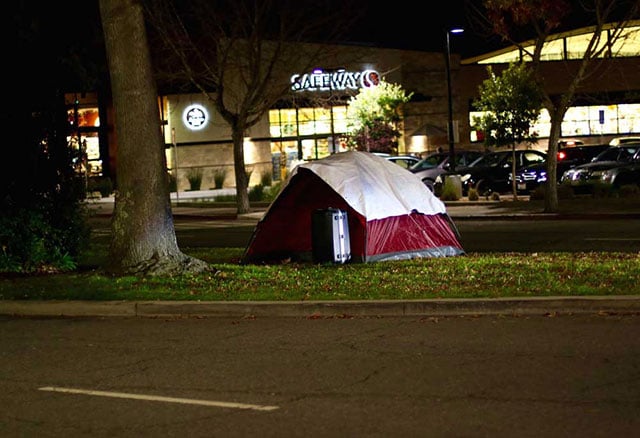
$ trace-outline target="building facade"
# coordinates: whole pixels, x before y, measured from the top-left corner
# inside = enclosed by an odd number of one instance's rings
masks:
[[[290,94],[245,133],[245,160],[250,186],[273,180],[282,180],[294,165],[301,161],[315,160],[345,150],[344,136],[350,130],[347,109],[349,99],[363,87],[372,86],[381,79],[401,86],[413,98],[402,107],[403,116],[398,153],[423,155],[448,146],[448,109],[447,70],[445,54],[366,47],[344,46],[337,50],[332,60],[310,71],[290,71]],[[159,97],[168,171],[175,177],[178,191],[193,189],[190,180],[195,174],[201,177],[200,189],[235,186],[231,131],[205,94],[167,94]],[[568,112],[562,127],[562,137],[582,138],[585,143],[603,143],[616,136],[640,133],[640,52],[636,45],[622,56],[604,59],[592,75],[585,80],[577,92],[575,104]],[[94,94],[80,95],[72,93],[68,95],[69,119],[73,128],[72,142],[86,151],[86,170],[90,176],[114,176],[117,163],[117,140],[114,133],[112,110],[106,97]],[[449,70],[451,77],[455,147],[479,149],[484,147],[473,126],[473,101],[478,98],[479,85],[487,78],[487,66],[491,65],[495,72],[507,67],[510,60],[505,51],[465,61],[452,52]],[[577,71],[579,60],[565,58],[543,62],[543,74],[548,93],[563,93]],[[541,140],[535,148],[546,149],[544,138],[548,131],[548,122],[542,115],[537,128]],[[576,34],[558,36],[565,39],[564,48],[568,46],[567,39]]]

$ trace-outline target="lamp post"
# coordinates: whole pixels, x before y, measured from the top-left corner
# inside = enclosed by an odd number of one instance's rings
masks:
[[[451,84],[450,35],[451,34],[456,34],[464,32],[465,29],[459,28],[448,29],[446,33],[446,74],[447,82],[448,104],[448,131],[449,153],[449,161],[450,171],[455,171],[455,155],[454,140],[453,117],[452,85]]]

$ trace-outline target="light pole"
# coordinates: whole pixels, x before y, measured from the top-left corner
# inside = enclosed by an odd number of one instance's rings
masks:
[[[450,43],[450,34],[456,34],[464,32],[465,29],[459,28],[448,29],[446,33],[446,73],[447,81],[448,103],[448,131],[449,153],[449,161],[450,171],[455,171],[455,155],[454,140],[453,117],[453,108],[452,93],[451,76]]]

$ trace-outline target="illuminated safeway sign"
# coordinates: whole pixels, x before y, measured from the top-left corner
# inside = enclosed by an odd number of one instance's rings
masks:
[[[367,70],[354,72],[343,69],[327,72],[320,69],[317,69],[310,73],[291,75],[292,91],[317,91],[348,90],[346,89],[357,90],[363,88],[367,88],[378,85],[380,81],[380,77],[377,71],[371,70]]]
[[[183,122],[186,127],[191,130],[200,130],[204,128],[208,122],[209,118],[209,114],[205,107],[199,104],[192,104],[185,108],[183,115]]]

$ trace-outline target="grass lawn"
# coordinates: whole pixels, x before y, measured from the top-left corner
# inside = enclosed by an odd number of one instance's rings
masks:
[[[640,253],[569,252],[565,253],[486,253],[443,258],[426,258],[417,260],[338,265],[286,264],[264,266],[238,264],[245,248],[181,248],[185,253],[209,262],[218,270],[215,274],[188,275],[170,278],[111,277],[102,274],[99,268],[107,257],[107,246],[92,242],[88,251],[82,255],[77,272],[34,275],[0,274],[0,300],[187,300],[220,301],[270,300],[281,301],[316,300],[474,298],[551,296],[640,295]],[[640,212],[640,196],[625,198],[582,198],[561,201],[561,210],[565,213],[612,211]],[[541,211],[544,201],[507,202],[512,211],[524,210]]]
[[[239,265],[244,248],[182,248],[183,252],[209,262],[218,270],[214,273],[166,278],[112,277],[101,274],[99,267],[106,256],[107,247],[93,247],[84,257],[78,272],[34,275],[7,275],[0,277],[0,300],[186,300],[219,301],[269,300],[282,301],[317,300],[465,298],[528,297],[537,296],[640,295],[640,254],[626,253],[517,253],[473,254],[454,257],[339,265],[290,264],[270,265]]]

